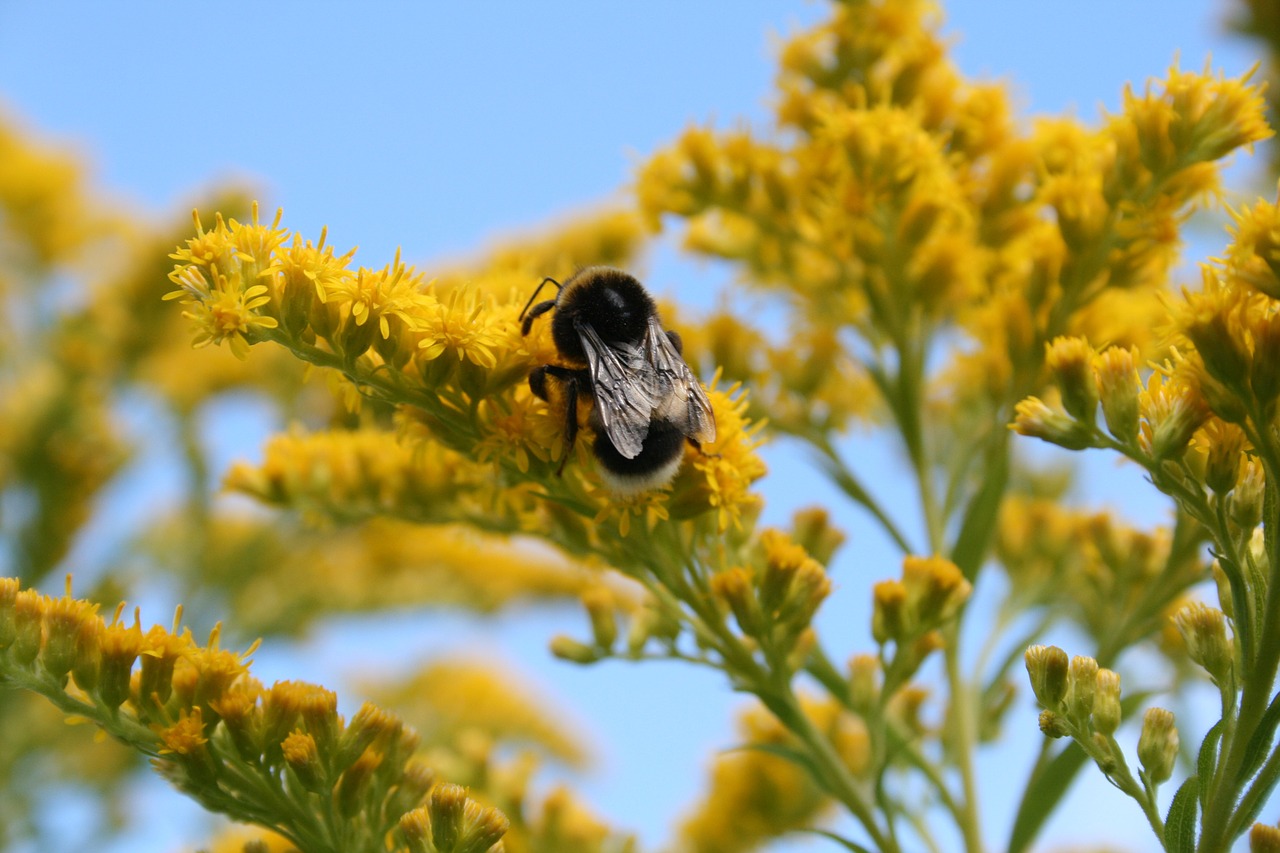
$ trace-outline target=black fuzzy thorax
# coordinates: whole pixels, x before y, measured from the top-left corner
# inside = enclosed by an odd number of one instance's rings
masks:
[[[578,329],[581,324],[591,326],[604,342],[614,345],[638,345],[643,339],[649,320],[656,312],[656,305],[637,279],[623,271],[605,267],[591,267],[577,273],[566,282],[556,300],[556,311],[552,323],[552,335],[558,350],[566,358],[582,363],[586,360]]]

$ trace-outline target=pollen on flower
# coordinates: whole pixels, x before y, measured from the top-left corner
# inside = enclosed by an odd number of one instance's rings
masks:
[[[457,361],[467,360],[480,367],[493,368],[497,362],[495,351],[502,339],[504,329],[496,323],[491,315],[492,307],[490,303],[474,294],[464,294],[460,291],[453,291],[444,302],[439,302],[421,318],[419,329],[424,334],[418,345],[420,360],[431,361],[447,353],[453,355]]]
[[[157,726],[156,729],[161,741],[161,754],[174,753],[185,756],[194,755],[202,751],[208,742],[200,708],[195,708],[188,711],[183,711],[178,721],[169,726]]]
[[[519,387],[509,400],[486,401],[481,414],[482,437],[476,447],[476,456],[481,463],[513,459],[520,473],[529,473],[531,457],[545,463],[558,458],[562,452],[563,440],[562,427],[547,411],[547,404],[535,397],[526,385]]]
[[[721,531],[741,527],[742,519],[753,517],[761,505],[761,498],[751,492],[752,485],[766,473],[766,467],[755,451],[762,443],[758,436],[763,427],[762,423],[751,424],[746,418],[747,400],[737,382],[725,391],[718,388],[718,373],[707,393],[716,416],[716,441],[689,455],[692,469],[698,475],[687,480],[683,475],[677,479],[677,492],[673,499],[679,517],[686,517],[708,507],[716,510],[718,527]]]

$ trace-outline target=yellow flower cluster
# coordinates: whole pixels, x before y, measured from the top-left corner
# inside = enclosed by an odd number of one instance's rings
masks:
[[[18,257],[6,257],[4,267],[20,269],[29,262],[44,267],[68,262],[90,241],[96,237],[106,224],[100,212],[94,211],[84,190],[82,168],[78,158],[67,152],[50,151],[47,146],[35,144],[9,120],[0,117],[0,210],[4,210],[4,227],[18,238],[4,247],[6,252],[22,252]],[[7,270],[0,274],[0,293],[8,288]]]
[[[406,817],[439,823],[449,818],[436,802],[446,790],[456,801],[453,810],[479,816],[470,823],[505,828],[505,818],[468,800],[457,786],[434,786],[434,773],[413,756],[420,738],[395,717],[368,703],[347,721],[337,714],[337,695],[316,685],[282,680],[267,688],[249,674],[250,649],[240,654],[219,648],[217,629],[206,646],[199,645],[188,631],[154,626],[144,632],[136,615],[132,625],[121,620],[122,605],[109,622],[97,614],[97,606],[68,594],[55,599],[21,587],[15,579],[0,579],[0,681],[42,694],[69,715],[91,720],[113,736],[154,759],[157,769],[175,785],[211,809],[273,829],[305,851],[332,851],[383,848],[389,832]],[[425,847],[407,837],[407,850],[483,853],[502,835],[497,831],[483,847],[463,846],[457,841]]]
[[[831,21],[792,39],[782,48],[777,142],[740,130],[722,133],[697,127],[646,163],[638,182],[639,203],[653,227],[671,214],[687,221],[686,244],[695,251],[734,260],[760,286],[783,294],[794,314],[790,338],[830,342],[822,365],[837,379],[813,389],[811,424],[784,408],[783,428],[807,436],[869,408],[840,398],[842,387],[878,390],[900,422],[913,374],[922,370],[923,348],[941,325],[958,325],[980,346],[962,347],[939,378],[938,395],[961,402],[972,397],[1007,406],[1037,386],[1044,342],[1063,334],[1080,334],[1099,342],[1150,347],[1157,300],[1177,251],[1177,227],[1191,207],[1216,192],[1218,159],[1269,136],[1258,85],[1172,69],[1165,80],[1126,94],[1123,111],[1092,132],[1074,121],[1038,121],[1028,136],[1019,136],[1002,87],[965,83],[946,57],[933,3],[864,1],[838,4]],[[731,373],[766,387],[779,374],[785,387],[804,385],[805,364],[785,361]],[[851,346],[850,328],[866,345]]]
[[[197,219],[197,234],[172,256],[179,262],[171,275],[200,345],[225,342],[243,356],[250,344],[271,339],[305,361],[342,372],[361,394],[398,407],[399,439],[385,429],[281,437],[273,442],[261,467],[238,466],[229,478],[232,486],[268,500],[347,519],[381,513],[422,521],[464,520],[492,530],[539,532],[575,552],[601,552],[600,543],[628,536],[638,515],[648,532],[657,520],[712,518],[712,528],[722,531],[752,521],[760,506],[750,487],[765,471],[755,452],[758,428],[745,419],[745,403],[736,388],[709,391],[717,419],[717,441],[687,455],[686,465],[670,488],[623,500],[601,486],[580,444],[577,464],[553,478],[565,451],[562,400],[548,404],[532,395],[525,379],[534,367],[559,360],[545,323],[524,337],[516,318],[533,281],[510,272],[529,260],[518,252],[494,263],[488,276],[466,281],[455,274],[436,284],[397,259],[381,270],[351,269],[352,253],[337,254],[323,238],[314,244],[254,217],[246,223],[220,218],[206,231]],[[616,254],[627,245],[629,221],[613,215],[594,230],[579,225],[563,242],[568,246]],[[604,555],[610,559],[635,552],[619,547]],[[616,522],[617,538],[603,535]]]

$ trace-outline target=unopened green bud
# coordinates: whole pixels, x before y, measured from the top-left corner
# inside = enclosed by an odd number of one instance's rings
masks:
[[[597,646],[605,651],[611,651],[618,635],[617,621],[614,610],[614,599],[607,589],[597,587],[586,591],[581,595],[581,600],[591,622],[593,637]]]
[[[1243,530],[1254,530],[1261,522],[1266,481],[1265,472],[1259,460],[1251,458],[1244,458],[1228,505],[1231,521]]]
[[[1118,728],[1122,717],[1122,710],[1120,702],[1121,689],[1120,676],[1110,669],[1099,669],[1097,673],[1097,688],[1092,715],[1094,728],[1101,734],[1105,736],[1113,735]]]
[[[1165,709],[1152,707],[1144,715],[1138,746],[1138,757],[1149,781],[1153,784],[1157,785],[1169,779],[1178,753],[1179,739],[1173,714]]]
[[[1015,405],[1015,418],[1012,428],[1017,434],[1041,439],[1070,450],[1080,450],[1096,446],[1091,427],[1074,419],[1064,411],[1052,409],[1037,397],[1028,397]]]
[[[872,634],[878,644],[883,645],[892,640],[901,640],[906,633],[906,611],[907,589],[901,581],[893,580],[885,580],[874,585],[873,593]]]
[[[485,853],[505,835],[510,826],[509,820],[502,812],[490,807],[485,807],[473,801],[468,801],[464,810],[464,820],[465,828],[455,849],[456,853]]]
[[[1055,739],[1070,735],[1070,726],[1068,722],[1062,715],[1050,710],[1042,710],[1039,716],[1039,727],[1043,734]]]
[[[1066,701],[1069,715],[1078,725],[1087,725],[1094,708],[1096,695],[1098,664],[1094,658],[1085,656],[1074,656],[1071,661],[1068,674],[1069,689]]]
[[[404,813],[399,820],[399,831],[411,853],[435,853],[434,847],[430,844],[431,824],[427,809],[423,807]]]
[[[438,853],[456,853],[464,831],[464,814],[468,800],[466,789],[459,785],[446,783],[437,786],[431,793],[428,806],[433,843]]]
[[[1109,737],[1099,732],[1095,732],[1092,739],[1095,755],[1095,762],[1105,775],[1113,773],[1119,768]]]
[[[1191,602],[1179,610],[1173,618],[1192,660],[1204,668],[1217,684],[1226,686],[1230,675],[1234,658],[1232,645],[1226,636],[1225,615],[1220,609],[1210,607],[1200,602]]]
[[[556,657],[566,661],[581,664],[590,664],[598,662],[603,656],[601,650],[594,646],[583,643],[566,635],[557,635],[550,641],[550,651]]]
[[[742,567],[734,567],[713,575],[710,580],[712,593],[726,604],[734,616],[742,632],[749,637],[761,637],[766,629],[766,620],[754,588],[750,571]]]
[[[1060,709],[1068,687],[1069,659],[1063,650],[1055,646],[1033,645],[1024,653],[1024,659],[1034,694],[1039,702],[1045,709],[1055,711]]]

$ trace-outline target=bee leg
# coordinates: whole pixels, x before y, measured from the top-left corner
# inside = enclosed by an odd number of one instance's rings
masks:
[[[561,475],[566,463],[574,448],[578,431],[577,407],[579,394],[584,390],[583,383],[589,383],[586,370],[576,370],[555,365],[545,365],[532,370],[528,380],[531,391],[542,400],[549,402],[547,383],[547,377],[551,376],[562,382],[566,396],[564,429],[566,442],[566,449],[556,471],[557,476]]]
[[[676,332],[669,329],[666,333],[670,342],[678,354],[683,355],[683,344],[681,336]]]

